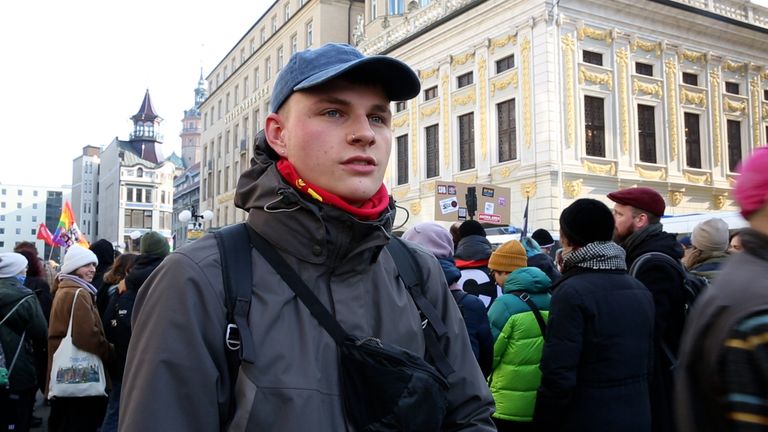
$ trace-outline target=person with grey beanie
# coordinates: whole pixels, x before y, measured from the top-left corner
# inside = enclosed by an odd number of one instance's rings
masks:
[[[721,268],[730,256],[728,251],[729,245],[729,231],[727,223],[721,219],[717,218],[713,218],[702,222],[695,226],[691,235],[691,251],[687,256],[684,262],[688,270],[695,274],[705,277],[711,283],[714,281]]]

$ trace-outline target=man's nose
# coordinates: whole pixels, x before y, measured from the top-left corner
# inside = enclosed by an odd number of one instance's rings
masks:
[[[350,130],[347,137],[348,143],[355,145],[372,145],[375,141],[375,133],[370,124],[370,120],[364,115],[363,118],[357,120],[350,126]]]

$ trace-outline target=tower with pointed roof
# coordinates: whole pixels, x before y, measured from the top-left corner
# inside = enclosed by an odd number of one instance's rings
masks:
[[[164,160],[160,147],[164,138],[158,131],[160,122],[163,120],[155,111],[150,98],[149,90],[147,89],[139,111],[130,118],[134,124],[134,130],[130,135],[129,140],[134,151],[142,159],[157,164]]]
[[[182,157],[184,168],[188,169],[200,160],[201,138],[201,114],[199,108],[201,104],[207,96],[207,91],[205,87],[205,81],[203,77],[201,69],[198,85],[195,91],[195,102],[193,107],[184,111],[184,117],[182,121],[182,130],[180,135],[182,142]]]

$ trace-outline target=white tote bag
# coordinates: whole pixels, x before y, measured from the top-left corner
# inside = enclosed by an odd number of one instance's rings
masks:
[[[77,296],[82,289],[78,289],[73,299],[72,310],[66,335],[53,355],[48,398],[61,397],[105,396],[106,378],[103,364],[99,356],[79,349],[72,342],[72,326],[75,304]]]

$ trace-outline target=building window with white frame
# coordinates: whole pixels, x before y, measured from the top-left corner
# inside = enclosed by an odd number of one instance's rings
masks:
[[[250,40],[250,54],[252,54],[256,51],[255,42],[255,38],[252,37]]]
[[[516,122],[515,99],[511,99],[497,104],[498,152],[499,163],[517,159]]]
[[[475,168],[474,127],[474,113],[471,112],[458,117],[459,145],[459,166],[461,171]]]
[[[457,77],[457,88],[462,88],[473,84],[473,72],[469,72],[465,73]]]
[[[378,1],[376,0],[370,0],[370,20],[372,21],[376,19],[378,15]]]
[[[297,34],[293,34],[291,37],[290,44],[290,54],[291,56],[297,52],[298,50],[298,38]]]
[[[585,140],[586,156],[606,158],[605,127],[605,122],[604,99],[599,97],[585,96],[584,101]]]
[[[700,130],[700,115],[695,113],[685,112],[684,115],[684,128],[686,151],[686,166],[691,168],[702,169],[702,164]]]
[[[309,20],[305,26],[306,42],[306,47],[304,48],[310,48],[313,44],[313,20]]]
[[[268,56],[265,60],[265,81],[267,81],[271,79],[271,60]]]
[[[427,178],[431,178],[439,176],[440,173],[439,168],[439,148],[438,135],[439,129],[438,125],[432,125],[425,128],[426,154],[426,174]]]
[[[256,90],[259,88],[260,84],[260,79],[259,68],[255,66],[253,74],[253,78],[254,90]]]
[[[271,24],[272,34],[274,34],[277,32],[278,26],[277,21],[277,17],[275,16],[274,15],[271,19]]]
[[[402,15],[404,12],[404,0],[388,0],[389,7],[388,10],[389,15]]]
[[[279,46],[277,49],[277,70],[278,72],[282,69],[284,61],[284,55],[283,46]]]
[[[743,156],[742,151],[742,146],[741,121],[729,119],[727,121],[727,135],[728,143],[727,141],[728,153],[728,167],[730,172],[735,172],[737,167]]]
[[[515,59],[514,55],[510,55],[495,61],[496,73],[498,74],[515,67]]]
[[[396,138],[397,158],[397,184],[401,185],[409,183],[408,162],[408,135],[404,134]]]
[[[261,28],[260,31],[260,42],[262,46],[266,41],[266,30],[265,28]]]
[[[584,50],[582,54],[582,59],[584,63],[592,64],[599,66],[603,66],[603,55],[600,53],[592,51]]]
[[[288,22],[290,18],[290,3],[286,3],[284,6],[283,10],[284,22]]]
[[[655,107],[650,105],[638,104],[637,109],[638,139],[638,147],[639,159],[641,162],[657,164],[656,134],[655,115]]]

